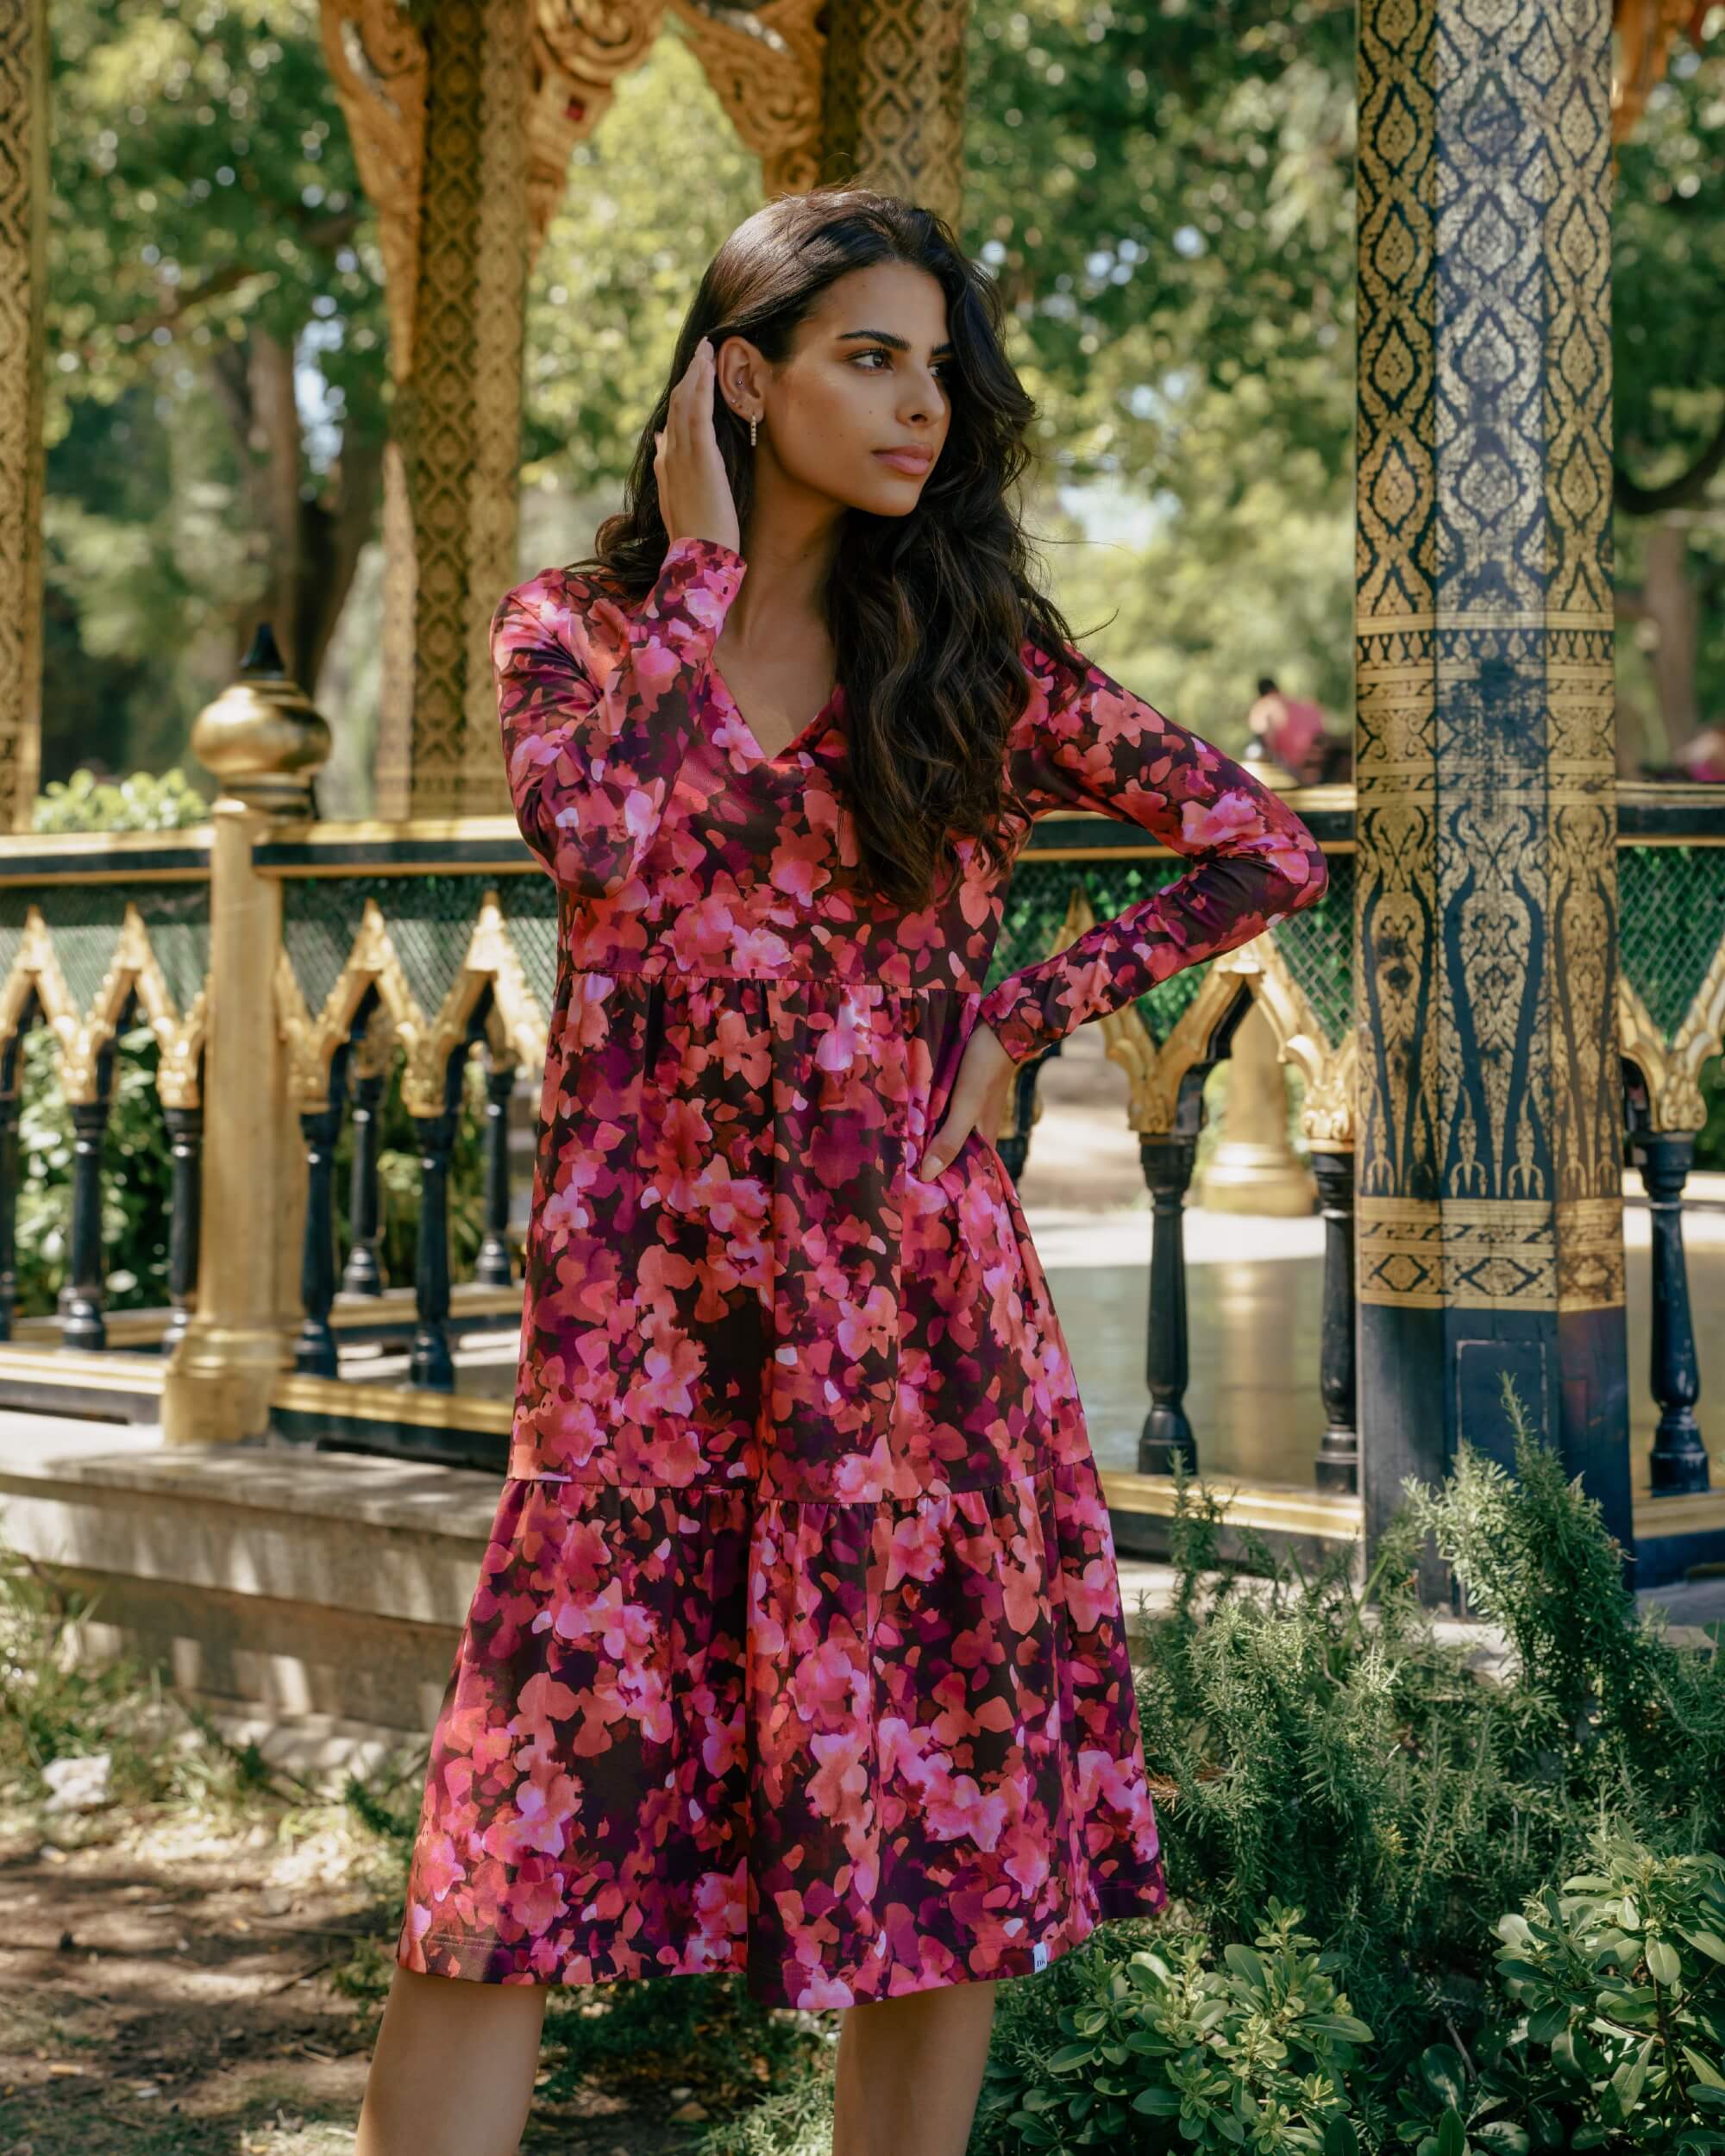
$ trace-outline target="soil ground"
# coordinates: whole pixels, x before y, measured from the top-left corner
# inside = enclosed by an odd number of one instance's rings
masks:
[[[337,1985],[348,1971],[381,1988],[398,1916],[386,1877],[336,1810],[215,1827],[180,1808],[67,1821],[61,1846],[17,1818],[0,1825],[0,2156],[350,2156],[377,2007]],[[666,2090],[649,2106],[586,2089],[573,2105],[537,2107],[521,2150],[530,2156],[668,2156],[688,2147],[699,2127],[669,2120],[690,2091]]]

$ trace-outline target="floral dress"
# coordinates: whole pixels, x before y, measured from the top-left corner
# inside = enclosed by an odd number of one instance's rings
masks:
[[[818,2009],[1043,1968],[1109,1916],[1148,1915],[1166,1901],[1109,1528],[1066,1343],[1010,1175],[981,1130],[929,1181],[916,1175],[975,1024],[993,1025],[1015,1063],[1318,896],[1326,868],[1307,827],[1246,772],[1089,666],[1081,692],[1051,708],[1051,663],[1027,641],[1028,704],[1007,743],[1013,778],[1037,813],[1086,808],[1137,824],[1195,862],[1173,885],[983,994],[1006,881],[963,842],[963,874],[942,903],[906,913],[868,888],[835,781],[845,752],[842,687],[778,756],[765,755],[711,661],[746,562],[722,543],[687,536],[669,545],[652,592],[621,606],[574,573],[550,569],[505,596],[492,627],[508,776],[520,829],[560,886],[560,959],[541,1104],[517,1400],[506,1481],[434,1738],[398,1957],[411,1970],[487,1981],[576,1984],[695,1971],[741,1971],[762,2000]]]

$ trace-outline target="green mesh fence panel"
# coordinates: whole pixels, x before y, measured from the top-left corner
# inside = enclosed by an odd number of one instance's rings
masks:
[[[1340,853],[1328,856],[1329,881],[1323,899],[1290,916],[1271,931],[1277,950],[1310,1005],[1330,1048],[1339,1047],[1352,1021],[1352,975],[1354,856]]]
[[[429,1016],[436,1012],[457,980],[470,946],[485,893],[494,880],[486,876],[424,874],[382,881],[389,889],[378,894],[391,937],[419,1006]]]
[[[76,1008],[85,1012],[94,1001],[116,955],[129,894],[122,886],[66,884],[39,887],[34,899],[50,932],[53,950]]]
[[[1625,977],[1640,995],[1661,1034],[1669,1041],[1684,1019],[1725,933],[1725,847],[1629,844],[1619,848],[1620,961]]]
[[[288,879],[284,887],[284,939],[297,981],[310,1012],[321,1011],[350,956],[368,899],[376,899],[415,1000],[427,1018],[436,1013],[456,979],[470,945],[483,896],[492,880],[486,876],[434,874],[396,876],[373,874]]]
[[[26,918],[30,902],[30,892],[20,887],[0,887],[0,982],[9,978],[21,954]]]
[[[182,1017],[187,1014],[207,979],[210,953],[210,892],[208,884],[152,886],[139,892],[135,899],[176,1009]]]
[[[558,949],[559,888],[549,877],[538,874],[499,879],[499,893],[509,938],[543,1015],[549,1018],[555,999]]]
[[[308,1009],[314,1017],[322,1011],[346,964],[362,919],[365,900],[383,880],[373,877],[318,877],[286,880],[283,891],[283,941],[298,985]]]

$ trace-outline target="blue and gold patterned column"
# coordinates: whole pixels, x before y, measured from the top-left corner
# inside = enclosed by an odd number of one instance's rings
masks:
[[[1613,1532],[1631,1538],[1617,1053],[1610,469],[1609,0],[1361,0],[1359,60],[1357,1012],[1360,1031],[1358,1225],[1361,1429],[1368,1535],[1381,1530],[1407,1475],[1435,1479],[1462,1438],[1509,1459],[1502,1375],[1603,1506]]]

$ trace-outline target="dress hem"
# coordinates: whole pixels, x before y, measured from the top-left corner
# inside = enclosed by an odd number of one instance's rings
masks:
[[[442,1945],[434,1928],[410,1946],[404,1928],[393,1959],[411,1973],[442,1977],[451,1981],[495,1983],[554,1989],[578,1989],[668,1977],[738,1975],[757,2003],[791,2008],[802,2003],[783,1983],[751,1983],[748,1957],[722,1965],[689,1959],[623,1975],[572,1977],[565,1974],[541,1977],[518,1971],[489,1977],[482,1965],[492,1958],[494,1948]],[[1098,1888],[1094,1894],[1095,1910],[1081,1926],[1076,1917],[1041,1945],[1047,1948],[1044,1960],[1037,1961],[1037,1943],[1001,1954],[1001,1965],[990,1972],[963,1971],[895,1985],[889,1990],[832,2003],[862,2005],[964,1984],[1014,1980],[1044,1971],[1089,1941],[1104,1922],[1150,1920],[1161,1916],[1169,1897],[1159,1856],[1140,1885]],[[811,1970],[810,1990],[820,1984],[850,1990],[846,1979]],[[439,1959],[455,1962],[455,1967],[430,1967],[423,1949],[428,1945],[439,1950]],[[781,1973],[785,1964],[771,1964],[772,1974]]]

